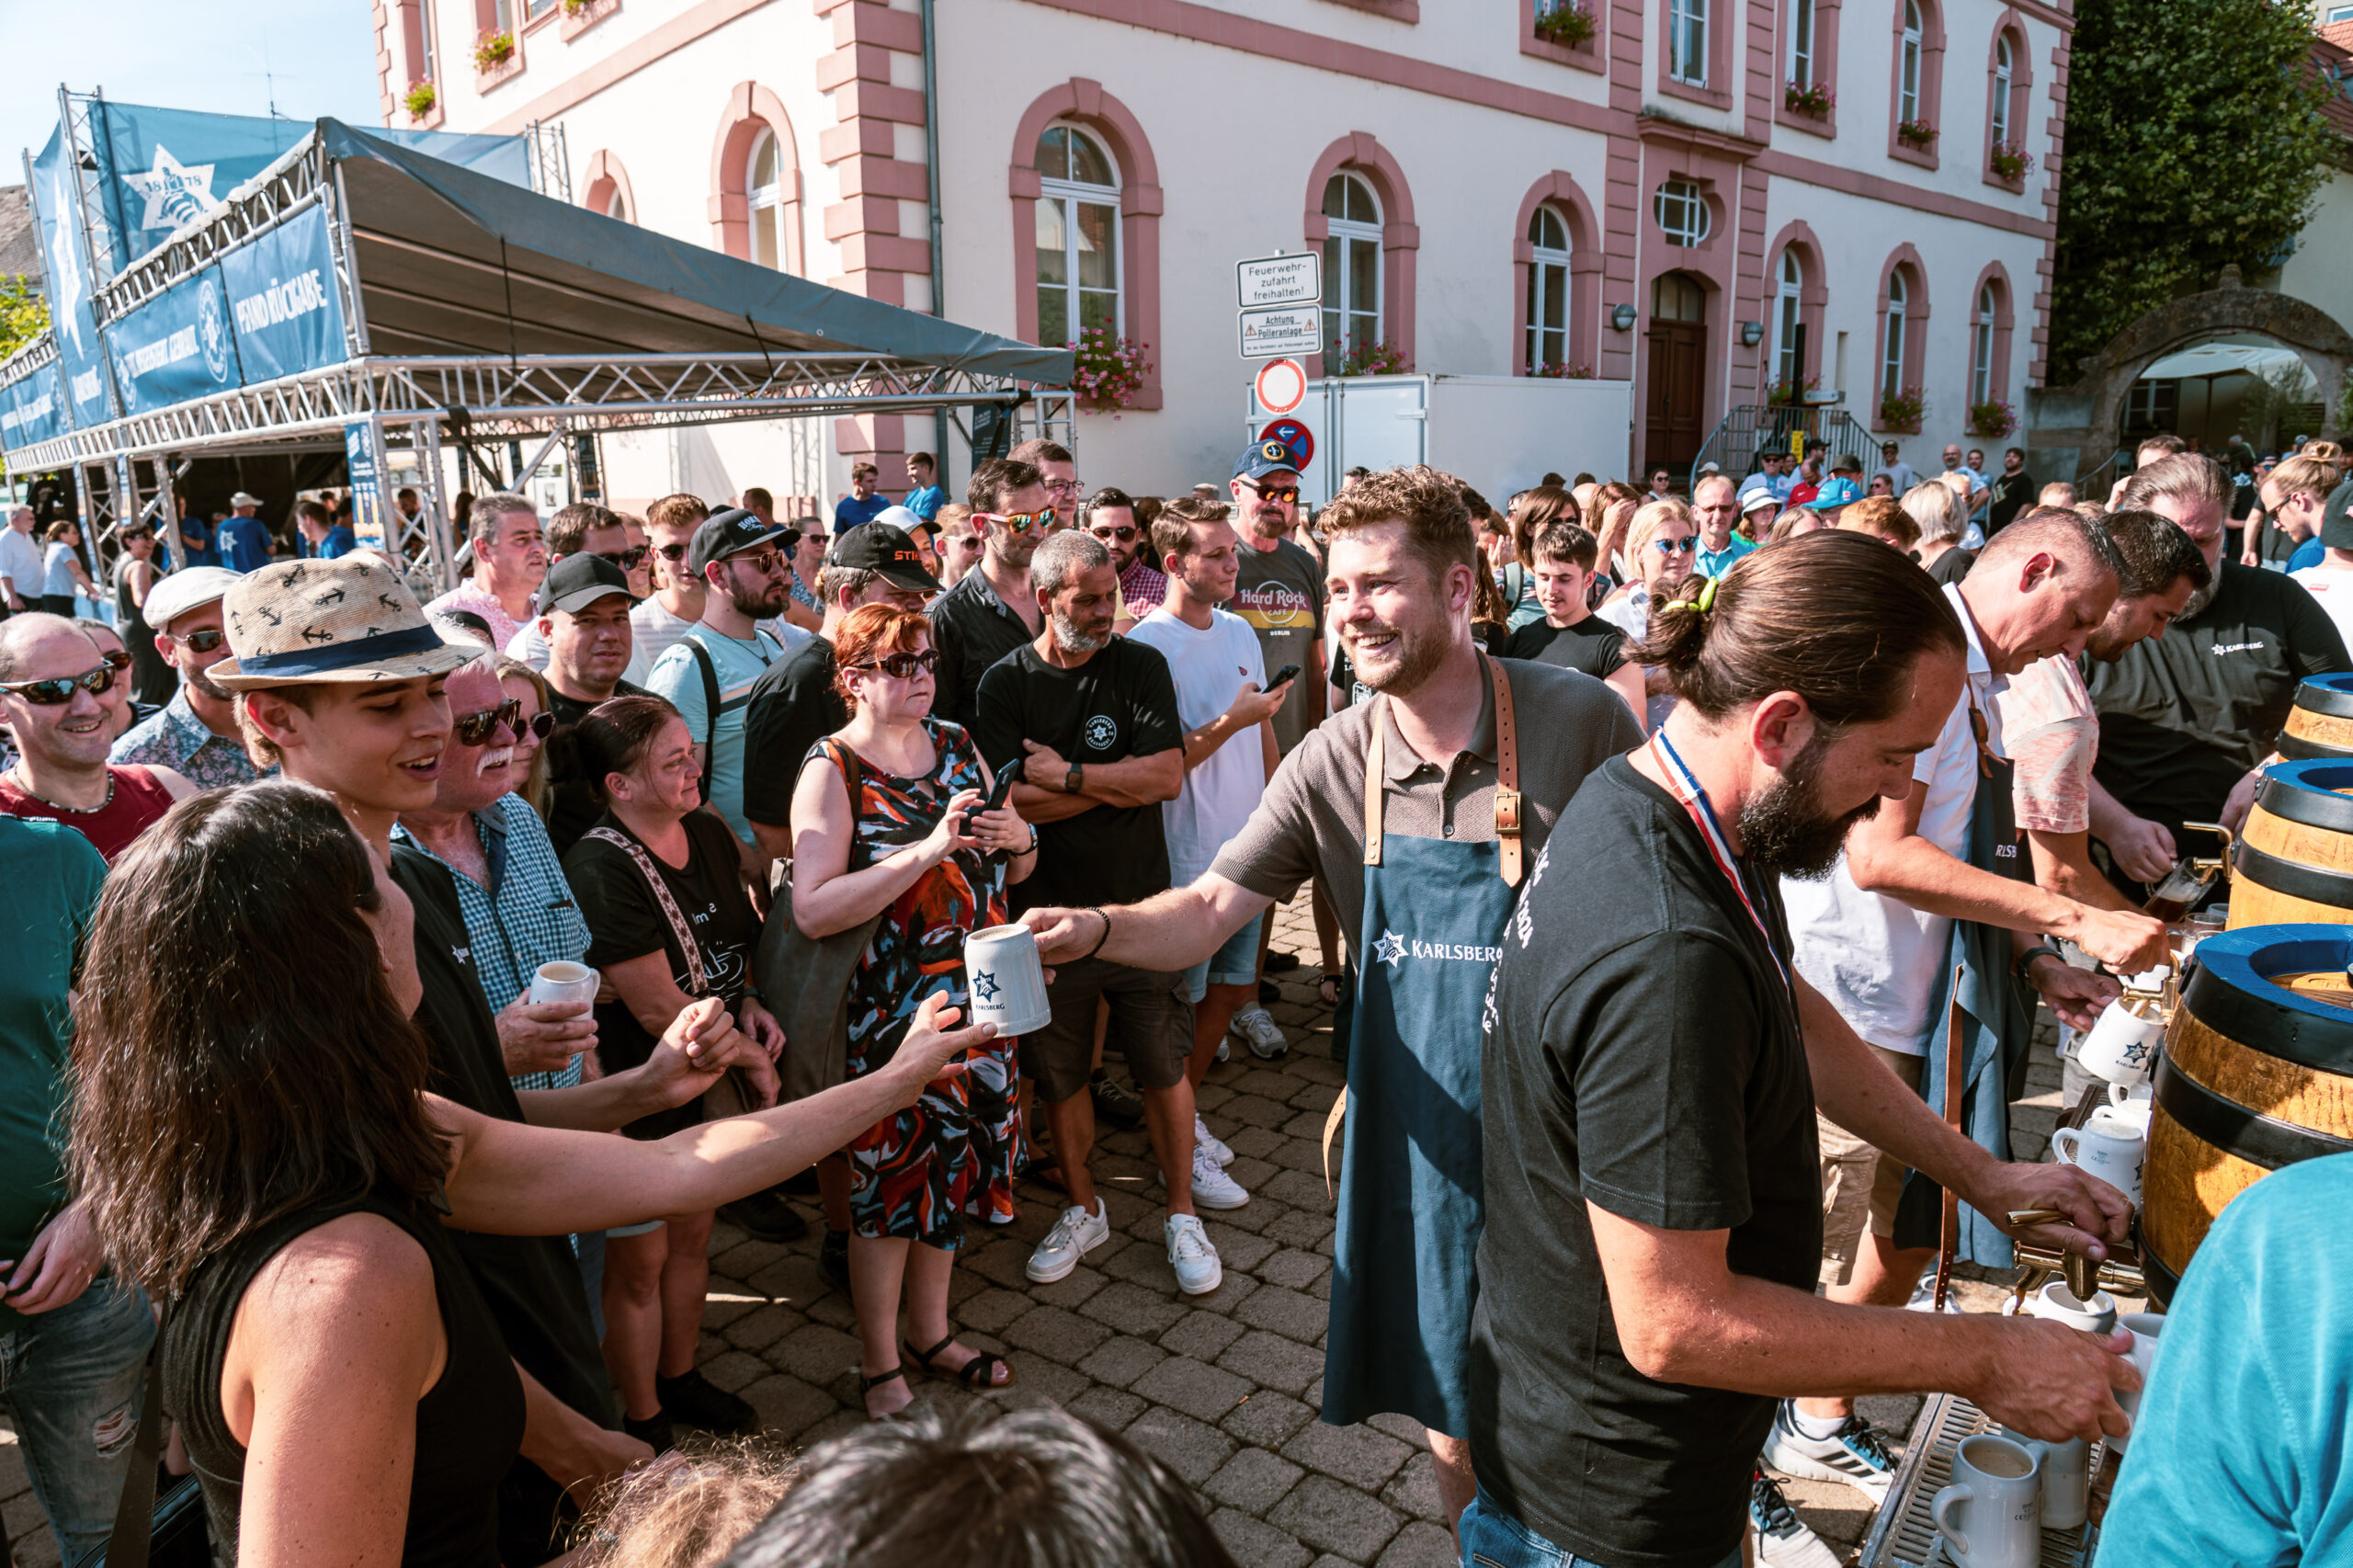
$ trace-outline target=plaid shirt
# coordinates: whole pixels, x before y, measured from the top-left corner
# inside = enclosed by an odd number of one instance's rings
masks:
[[[487,890],[453,867],[452,875],[472,947],[473,967],[494,1013],[505,1008],[528,988],[541,964],[559,960],[584,961],[591,937],[542,822],[522,796],[511,792],[472,816],[489,867],[491,884]],[[581,1056],[575,1055],[562,1071],[515,1075],[510,1080],[517,1091],[570,1088],[581,1082]],[[419,850],[432,851],[401,826],[394,832]]]
[[[277,775],[278,769],[256,770],[241,741],[216,735],[192,710],[183,684],[169,703],[121,736],[109,751],[108,763],[115,766],[134,765],[168,767],[184,775],[201,789],[239,786]]]
[[[1146,564],[1143,552],[1141,549],[1129,568],[1118,579],[1120,597],[1129,617],[1137,619],[1162,607],[1166,597],[1167,579],[1165,574]]]

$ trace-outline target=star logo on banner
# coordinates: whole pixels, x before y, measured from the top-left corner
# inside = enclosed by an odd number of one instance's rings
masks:
[[[1385,930],[1382,938],[1375,945],[1372,957],[1377,960],[1388,963],[1393,971],[1406,955],[1404,939],[1398,934],[1391,930]]]
[[[1001,988],[996,977],[990,971],[979,971],[972,976],[972,989],[975,999],[982,1003],[992,1004],[996,1001]]]
[[[182,165],[160,142],[155,147],[153,165],[147,173],[125,175],[123,179],[146,200],[140,227],[149,229],[175,229],[222,205],[210,194],[215,165]]]

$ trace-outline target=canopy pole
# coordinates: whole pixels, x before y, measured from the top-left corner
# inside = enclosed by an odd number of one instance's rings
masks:
[[[426,521],[426,552],[430,576],[445,592],[455,586],[453,564],[455,553],[450,519],[442,501],[443,473],[439,425],[437,418],[422,417],[409,423],[411,447],[418,453],[421,485],[421,511]]]
[[[181,532],[181,519],[177,506],[170,453],[160,451],[152,456],[158,484],[154,505],[158,535],[165,543],[170,570],[183,571],[188,563],[186,543]]]

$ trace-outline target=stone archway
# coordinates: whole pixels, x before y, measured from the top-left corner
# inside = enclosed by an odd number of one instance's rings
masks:
[[[2338,439],[2337,394],[2353,365],[2353,336],[2335,317],[2304,301],[2274,290],[2245,288],[2236,267],[2227,267],[2211,290],[2180,298],[2151,310],[2125,328],[2097,354],[2080,360],[2080,375],[2072,386],[2029,390],[2028,442],[2030,470],[2048,476],[2078,475],[2104,465],[2113,454],[2130,390],[2147,367],[2169,352],[2229,335],[2252,334],[2268,337],[2301,356],[2323,391],[2322,437]]]

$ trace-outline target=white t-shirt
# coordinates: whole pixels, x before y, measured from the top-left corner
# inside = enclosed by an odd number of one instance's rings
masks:
[[[2326,613],[2343,636],[2353,645],[2353,569],[2323,564],[2289,574],[2290,579],[2304,587]]]
[[[1256,730],[1232,736],[1187,776],[1178,798],[1163,803],[1163,821],[1174,886],[1186,886],[1209,869],[1220,849],[1245,824],[1267,786],[1262,744]],[[1150,612],[1127,634],[1131,641],[1155,649],[1166,658],[1175,685],[1180,724],[1188,733],[1209,724],[1227,710],[1245,681],[1264,683],[1266,673],[1257,634],[1244,619],[1222,609],[1212,610],[1211,628],[1198,631],[1164,608]]]
[[[1864,1040],[1891,1051],[1925,1055],[1930,1025],[1929,1011],[1949,955],[1952,919],[1923,912],[1887,895],[1864,892],[1853,881],[1843,852],[1827,880],[1783,880],[1781,886],[1798,970]],[[1967,690],[1950,713],[1936,744],[1915,759],[1914,779],[1927,786],[1917,833],[1926,841],[1959,859],[1965,859],[1975,793],[1981,777],[1970,715],[1972,697],[1987,722],[1989,747],[2004,757],[1999,698],[2008,683],[1993,674],[1977,631],[1954,585],[1943,590],[1960,616],[1968,640]]]
[[[17,597],[27,601],[29,606],[42,596],[45,568],[41,548],[28,535],[22,533],[0,521],[0,575],[7,578]]]

